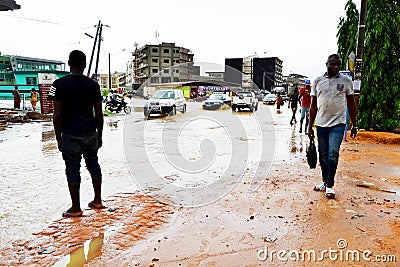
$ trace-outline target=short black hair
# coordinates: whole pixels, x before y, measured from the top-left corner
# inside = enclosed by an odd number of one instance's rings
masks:
[[[327,60],[327,64],[330,60],[334,59],[339,60],[341,63],[342,61],[339,55],[335,54],[333,54],[329,56]]]
[[[78,50],[73,50],[69,55],[69,65],[72,67],[76,67],[85,68],[86,66],[86,56],[82,51]]]

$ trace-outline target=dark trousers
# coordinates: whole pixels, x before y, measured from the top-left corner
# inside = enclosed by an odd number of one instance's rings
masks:
[[[91,175],[92,179],[100,179],[102,175],[100,166],[98,162],[98,158],[97,154],[98,150],[98,141],[97,132],[90,132],[90,133],[79,135],[81,136],[75,136],[66,134],[62,134],[62,147],[61,149],[63,158],[65,162],[66,168],[66,174],[68,183],[75,184],[79,184],[81,181],[80,170],[80,166],[82,155],[84,157],[87,169]]]

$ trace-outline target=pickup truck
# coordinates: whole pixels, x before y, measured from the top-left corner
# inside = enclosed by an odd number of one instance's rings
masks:
[[[256,111],[258,108],[258,100],[254,93],[255,92],[243,91],[238,91],[235,96],[233,96],[231,105],[232,111],[234,111],[244,109],[250,109],[251,112]]]

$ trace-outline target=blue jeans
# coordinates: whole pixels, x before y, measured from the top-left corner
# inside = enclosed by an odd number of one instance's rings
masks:
[[[308,115],[310,108],[308,107],[309,108],[305,107],[301,107],[301,119],[302,121],[305,117],[307,121],[308,119]]]
[[[97,132],[90,132],[90,133],[79,135],[81,136],[75,136],[66,134],[62,134],[62,145],[61,149],[63,158],[65,162],[66,168],[66,174],[68,183],[75,184],[79,184],[81,181],[80,170],[80,166],[82,155],[84,157],[87,169],[91,175],[92,179],[100,179],[102,175],[100,166],[98,162],[98,158],[97,154],[98,150],[98,139]]]
[[[319,155],[319,159],[321,167],[323,181],[329,189],[334,186],[334,179],[336,172],[338,163],[339,155],[339,151],[343,136],[343,132],[346,124],[339,124],[332,127],[317,127],[318,147]]]

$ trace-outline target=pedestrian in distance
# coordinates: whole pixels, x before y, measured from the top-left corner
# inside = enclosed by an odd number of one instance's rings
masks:
[[[103,118],[102,107],[102,98],[99,83],[82,74],[86,66],[86,57],[84,53],[78,50],[74,50],[69,55],[68,65],[70,66],[70,74],[54,81],[49,93],[49,98],[54,101],[54,112],[53,121],[58,148],[62,153],[63,160],[65,161],[65,169],[72,205],[68,210],[63,213],[63,217],[77,217],[82,216],[82,211],[80,205],[80,185],[81,181],[80,170],[81,156],[85,159],[86,166],[91,176],[94,193],[94,200],[88,204],[90,208],[99,209],[104,208],[101,197],[101,191],[102,175],[100,166],[98,162],[98,150],[102,145]]]
[[[299,99],[298,94],[298,89],[297,84],[294,89],[293,93],[290,98],[289,104],[291,109],[292,109],[292,117],[290,123],[290,125],[296,124],[297,122],[296,118],[296,114],[298,106]]]
[[[280,108],[283,102],[281,101],[283,101],[281,96],[279,92],[278,91],[276,102],[277,107],[276,105],[278,111],[280,111]]]
[[[301,111],[300,126],[299,133],[302,133],[304,117],[306,120],[304,128],[305,134],[307,134],[307,127],[309,120],[309,113],[311,102],[311,85],[310,80],[306,80],[305,83],[304,87],[300,88],[299,94],[301,101]]]
[[[32,88],[30,94],[30,102],[33,110],[36,111],[36,107],[38,100],[38,94],[35,90],[35,88]]]
[[[14,89],[12,93],[13,95],[14,105],[14,109],[20,109],[21,98],[18,88],[18,86],[14,86]]]
[[[346,106],[352,123],[351,133],[350,137],[355,138],[357,134],[356,121],[356,106],[355,106],[353,85],[350,78],[340,73],[341,61],[338,55],[334,54],[329,56],[326,63],[327,71],[325,74],[317,78],[314,82],[311,94],[312,98],[310,113],[310,119],[308,127],[308,135],[310,139],[314,140],[314,134],[313,125],[315,120],[318,143],[319,158],[322,174],[323,183],[314,187],[314,191],[325,191],[326,198],[335,198],[335,193],[333,189],[335,176],[339,157],[339,151],[346,123]]]

